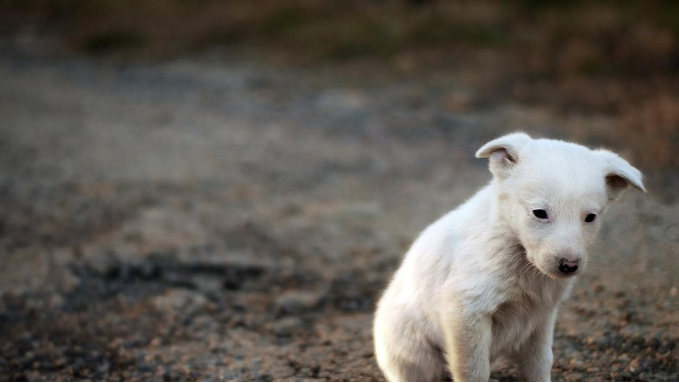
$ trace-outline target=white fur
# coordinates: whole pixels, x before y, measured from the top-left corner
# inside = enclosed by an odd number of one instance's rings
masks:
[[[603,150],[592,151],[582,146],[555,140],[533,139],[523,133],[514,133],[489,142],[477,152],[477,157],[488,157],[494,180],[466,202],[425,229],[411,247],[378,305],[374,323],[375,352],[379,366],[389,381],[428,381],[452,378],[456,381],[485,381],[489,380],[491,363],[499,357],[507,357],[517,363],[523,379],[531,381],[549,381],[552,362],[552,339],[557,307],[566,297],[575,279],[586,267],[588,248],[595,238],[601,217],[609,201],[615,199],[629,184],[645,192],[640,172],[617,155]],[[571,274],[559,272],[559,260],[563,259],[580,261],[577,271]],[[536,209],[545,209],[549,215],[547,220],[538,219],[532,211]],[[589,213],[598,214],[594,222],[586,223],[585,218]]]

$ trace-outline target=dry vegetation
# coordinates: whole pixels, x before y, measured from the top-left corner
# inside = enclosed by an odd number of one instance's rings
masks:
[[[265,0],[259,1],[115,0],[98,1],[76,0],[0,0],[0,19],[8,31],[55,33],[62,37],[65,49],[101,56],[159,59],[219,47],[235,52],[262,55],[269,60],[286,61],[309,67],[328,62],[349,63],[366,60],[378,63],[387,72],[398,73],[427,72],[431,69],[451,70],[465,64],[482,66],[488,85],[484,99],[501,99],[524,104],[551,105],[556,111],[566,113],[601,114],[615,117],[616,123],[593,134],[603,144],[631,143],[630,154],[644,166],[664,171],[679,167],[679,158],[671,152],[679,142],[679,4],[672,1],[607,1],[594,3],[582,1],[405,1],[357,1]]]

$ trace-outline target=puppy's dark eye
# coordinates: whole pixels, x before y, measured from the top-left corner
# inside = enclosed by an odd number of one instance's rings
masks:
[[[546,211],[541,209],[535,209],[537,210],[533,210],[533,214],[538,218],[543,219],[547,219],[548,216]]]
[[[590,223],[594,221],[596,217],[596,214],[592,213],[591,213],[587,215],[585,219],[585,222]]]

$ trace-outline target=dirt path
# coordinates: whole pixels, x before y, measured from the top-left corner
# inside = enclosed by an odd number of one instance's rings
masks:
[[[542,108],[474,101],[480,91],[462,75],[386,79],[370,73],[269,68],[252,62],[203,57],[156,64],[113,64],[82,59],[45,57],[5,51],[0,56],[0,255],[0,379],[63,380],[382,380],[372,355],[371,318],[376,299],[415,235],[427,224],[468,197],[489,179],[485,164],[472,158],[476,148],[488,139],[518,126],[532,133],[588,140],[568,134],[571,124],[607,125],[607,119],[562,119]],[[562,309],[556,334],[554,380],[677,380],[679,360],[679,261],[679,206],[660,204],[654,196],[629,193],[608,215],[598,249],[598,264],[580,282],[568,304]],[[494,374],[499,380],[516,378],[510,366]]]

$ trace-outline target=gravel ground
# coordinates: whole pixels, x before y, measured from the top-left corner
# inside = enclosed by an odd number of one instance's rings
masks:
[[[157,63],[114,63],[74,57],[45,56],[3,47],[0,56],[0,380],[382,380],[372,352],[371,323],[374,304],[407,247],[423,227],[470,196],[490,178],[484,162],[473,158],[474,151],[489,138],[519,128],[537,135],[568,138],[597,145],[597,137],[570,133],[577,124],[605,130],[613,123],[604,116],[560,115],[545,107],[520,105],[484,98],[475,68],[416,76],[388,77],[373,65],[301,69],[212,54]],[[644,196],[630,191],[608,214],[589,273],[582,277],[559,317],[555,338],[553,380],[679,380],[679,339],[679,204],[657,197],[677,192],[657,189]],[[492,375],[499,380],[516,379],[515,369],[508,365]],[[674,168],[657,174],[661,178],[678,177]],[[623,145],[611,149],[625,153]]]

